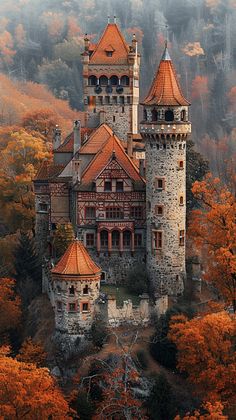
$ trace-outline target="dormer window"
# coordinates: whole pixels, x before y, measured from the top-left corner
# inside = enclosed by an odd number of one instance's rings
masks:
[[[114,49],[112,46],[113,45],[109,45],[105,50],[107,58],[108,57],[112,57],[113,54],[115,50]]]
[[[112,51],[106,51],[106,54],[108,57],[112,57],[113,53]]]

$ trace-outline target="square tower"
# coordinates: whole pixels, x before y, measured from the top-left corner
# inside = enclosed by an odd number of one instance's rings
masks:
[[[134,34],[131,46],[127,44],[117,24],[115,23],[108,23],[97,45],[91,44],[87,36],[84,37],[85,49],[82,55],[83,59],[83,72],[84,100],[85,110],[87,114],[87,126],[95,127],[103,122],[107,123],[113,130],[116,135],[123,140],[127,140],[127,133],[138,134],[138,115],[139,93],[139,79],[140,57],[137,51],[137,41]]]

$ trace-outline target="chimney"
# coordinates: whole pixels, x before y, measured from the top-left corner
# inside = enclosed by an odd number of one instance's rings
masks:
[[[132,133],[128,133],[127,138],[127,152],[128,156],[132,158],[133,156],[133,135]]]
[[[132,46],[133,52],[137,54],[137,41],[136,36],[137,35],[133,34],[132,42]]]
[[[79,159],[73,158],[72,161],[72,179],[73,185],[80,182],[81,178],[81,160]]]
[[[59,147],[61,143],[61,131],[58,125],[56,125],[55,129],[53,131],[53,151],[59,148]]]
[[[90,40],[89,39],[87,36],[87,34],[85,34],[84,41],[84,45],[85,51],[89,51]]]
[[[78,152],[81,147],[81,122],[79,120],[75,120],[74,123],[74,130],[73,128],[74,136],[74,144],[73,155],[74,155]]]
[[[145,161],[144,159],[140,159],[139,162],[139,171],[141,176],[144,177],[145,177],[145,167],[144,165]]]

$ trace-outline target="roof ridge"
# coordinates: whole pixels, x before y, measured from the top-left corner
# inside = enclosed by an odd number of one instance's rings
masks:
[[[126,152],[118,137],[114,134],[114,137],[116,141],[117,141],[119,146],[122,150],[129,161],[135,170],[142,180],[143,180],[143,178],[140,174],[137,167],[136,166],[133,162],[132,160]]]

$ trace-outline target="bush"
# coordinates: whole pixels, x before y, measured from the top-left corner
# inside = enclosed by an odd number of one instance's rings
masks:
[[[126,286],[129,292],[135,294],[139,295],[143,293],[147,293],[148,291],[148,278],[145,266],[140,264],[141,265],[138,265],[132,270],[128,273],[128,276]]]
[[[102,348],[105,342],[107,334],[107,329],[105,324],[101,321],[97,319],[92,324],[90,332],[93,344],[97,347]]]
[[[89,397],[88,399],[85,391],[79,391],[74,397],[71,402],[70,407],[75,410],[79,416],[79,420],[92,420],[93,416],[95,412],[95,406]]]
[[[148,412],[150,420],[162,420],[173,419],[176,413],[176,404],[174,394],[172,388],[164,374],[159,374],[161,375],[156,376],[154,382],[150,395],[146,402]]]

